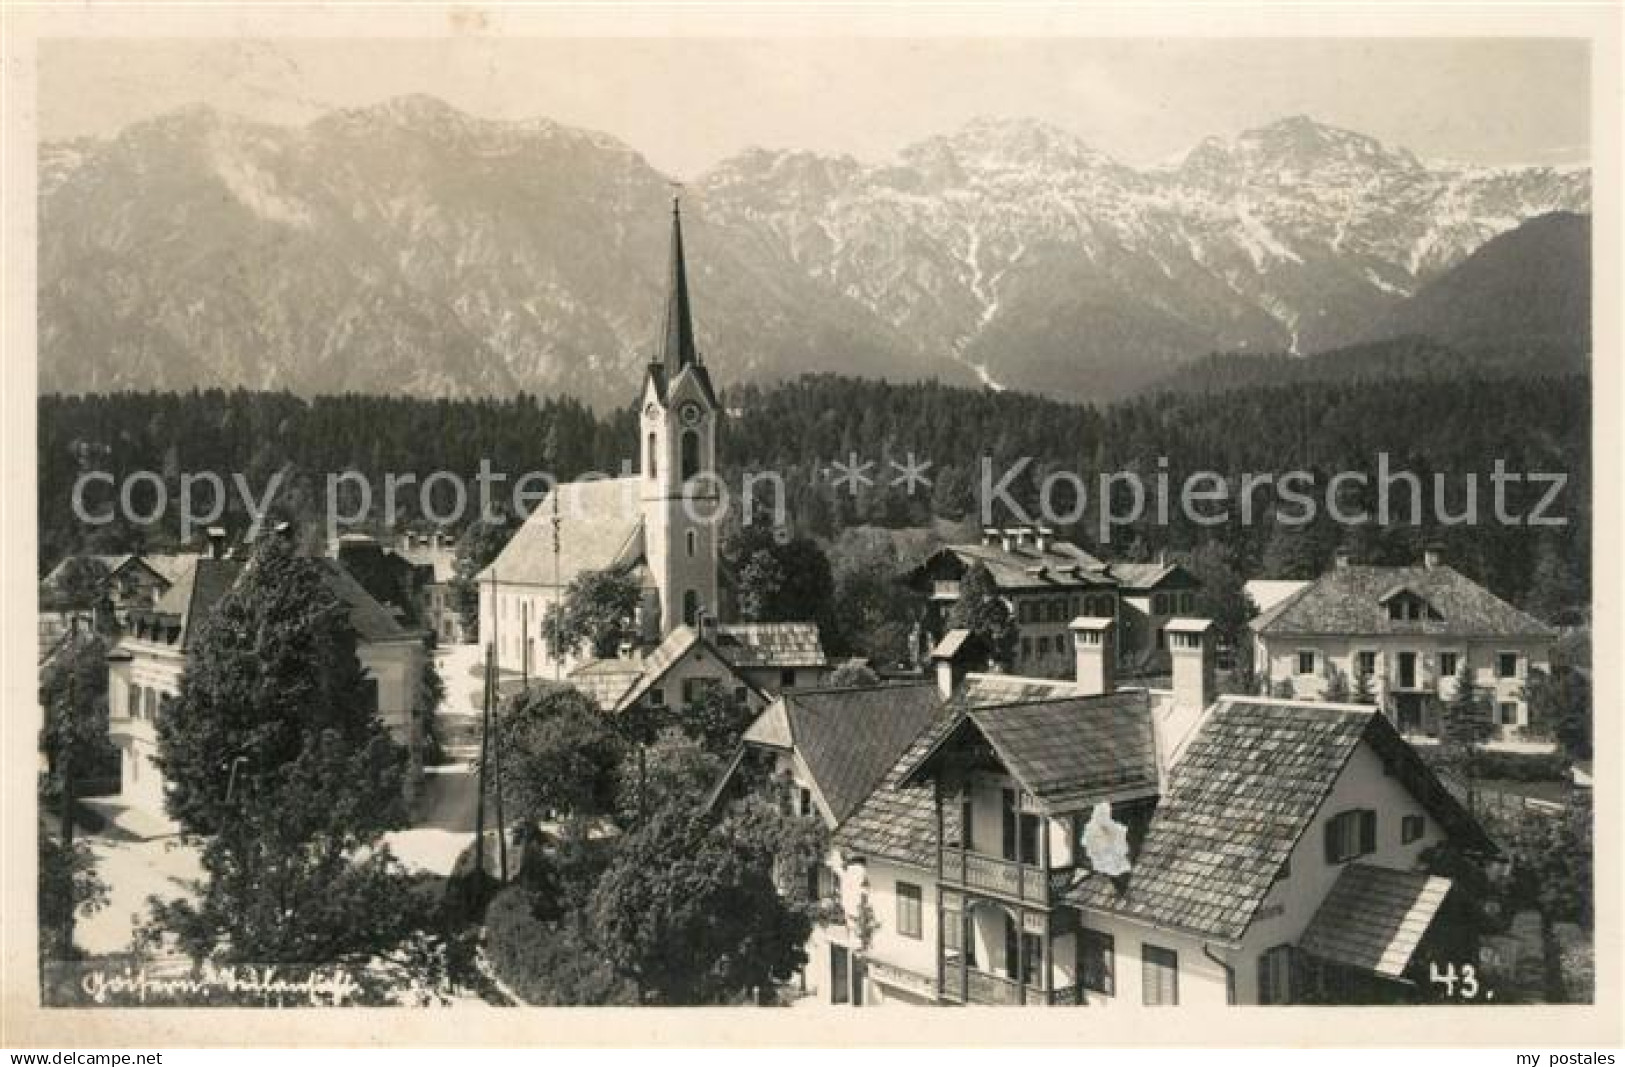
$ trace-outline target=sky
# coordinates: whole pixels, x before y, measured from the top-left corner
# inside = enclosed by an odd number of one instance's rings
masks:
[[[742,39],[180,40],[61,39],[41,43],[38,89],[40,136],[46,140],[112,135],[129,123],[200,101],[249,118],[299,124],[335,108],[364,106],[405,93],[429,93],[478,116],[513,119],[540,117],[614,134],[673,177],[690,178],[748,146],[805,149],[883,163],[907,145],[983,116],[1042,119],[1072,131],[1094,147],[1134,166],[1158,163],[1182,154],[1207,135],[1229,136],[1289,115],[1304,114],[1428,156],[1481,163],[1583,163],[1589,159],[1588,46],[1584,41],[1553,39],[1341,39],[821,38]]]

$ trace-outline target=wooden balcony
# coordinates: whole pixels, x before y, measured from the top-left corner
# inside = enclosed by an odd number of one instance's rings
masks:
[[[966,853],[948,848],[941,850],[941,877],[943,884],[994,895],[1014,901],[1049,907],[1054,894],[1065,881],[1066,871],[1046,871],[1039,867],[975,853]]]
[[[965,969],[962,960],[955,956],[945,960],[942,999],[947,1002],[983,1006],[1016,1006],[1073,1005],[1078,1003],[1076,990],[1070,988],[1047,992],[1038,985],[1025,985],[1012,979],[973,968]]]

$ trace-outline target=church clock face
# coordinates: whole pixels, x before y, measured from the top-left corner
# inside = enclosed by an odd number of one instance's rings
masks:
[[[703,418],[703,412],[700,406],[692,401],[687,401],[679,409],[679,416],[683,425],[691,427],[699,425]]]

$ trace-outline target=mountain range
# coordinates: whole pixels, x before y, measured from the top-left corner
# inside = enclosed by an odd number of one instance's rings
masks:
[[[1567,272],[1540,293],[1543,311],[1525,314],[1493,293],[1520,290],[1523,239],[1461,279],[1470,256],[1540,215],[1590,211],[1590,172],[1583,168],[1476,166],[1435,161],[1297,116],[1226,139],[1205,139],[1180,160],[1152,168],[1123,165],[1059,128],[1033,121],[980,119],[877,163],[800,151],[745,150],[687,184],[682,200],[699,342],[719,381],[780,378],[811,370],[1013,388],[1094,400],[1129,394],[1210,351],[1307,354],[1405,332],[1458,336],[1468,324],[1505,346],[1525,327],[1587,336],[1573,299],[1587,252],[1556,236],[1539,249]],[[300,127],[264,125],[196,106],[131,125],[113,137],[39,145],[39,388],[65,392],[216,386],[457,396],[564,392],[597,404],[624,404],[635,392],[659,326],[671,183],[632,148],[608,136],[539,119],[508,123],[471,116],[430,97],[413,96],[328,114]]]

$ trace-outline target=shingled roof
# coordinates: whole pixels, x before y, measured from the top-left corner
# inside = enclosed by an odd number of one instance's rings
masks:
[[[950,746],[978,735],[990,746],[1004,768],[1049,813],[1079,811],[1103,800],[1137,799],[1158,792],[1158,765],[1148,691],[1123,690],[1094,696],[1076,696],[1000,706],[973,708],[904,775],[903,783],[925,780],[936,761]]]
[[[717,627],[716,648],[737,668],[761,668],[824,667],[828,661],[822,645],[819,627],[813,622],[779,622],[775,623],[738,623],[722,624]]]
[[[787,735],[789,745],[799,756],[836,824],[841,825],[876,789],[901,755],[940,714],[942,704],[932,684],[912,684],[852,689],[799,690],[784,694],[762,718],[763,729],[754,731],[759,743]]]
[[[1377,709],[1367,706],[1225,697],[1212,710],[1170,774],[1131,874],[1115,881],[1087,875],[1067,891],[1067,902],[1227,941],[1239,941],[1290,854],[1362,740],[1368,742],[1447,830],[1470,847],[1495,848]]]
[[[967,568],[979,563],[985,566],[999,589],[1022,589],[1089,590],[1113,587],[1115,583],[1107,573],[1104,563],[1070,542],[1055,541],[1042,553],[1032,542],[1005,551],[1002,544],[956,544],[945,546],[914,570],[916,580],[947,555]]]
[[[477,580],[545,586],[565,585],[582,572],[602,570],[614,565],[632,566],[643,559],[644,549],[639,477],[561,483],[539,504],[493,562],[480,572]],[[558,523],[555,553],[555,515]]]
[[[1359,863],[1346,865],[1297,943],[1300,949],[1323,960],[1393,978],[1400,978],[1452,887],[1450,879],[1421,872],[1397,870]]]
[[[936,717],[887,772],[882,781],[835,832],[835,844],[852,855],[875,856],[918,867],[933,868],[937,861],[937,831],[933,787],[927,780],[904,784],[909,771],[927,757],[963,720],[969,709],[1029,701],[1065,700],[1080,695],[1075,682],[1030,678],[999,674],[969,674],[953,701],[943,706]],[[950,822],[957,820],[957,811],[944,813]]]
[[[1555,637],[1556,630],[1504,601],[1444,563],[1431,566],[1382,566],[1351,564],[1335,567],[1259,616],[1252,623],[1253,632],[1265,635],[1403,635],[1422,634],[1449,637]],[[1384,600],[1401,591],[1409,591],[1426,602],[1432,610],[1419,619],[1392,620]]]

